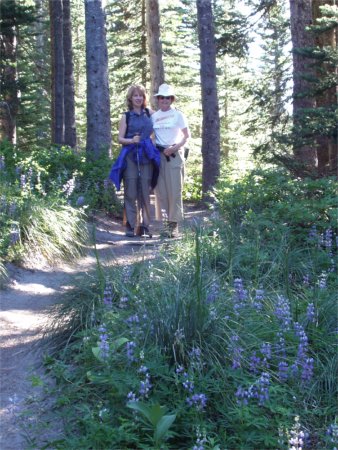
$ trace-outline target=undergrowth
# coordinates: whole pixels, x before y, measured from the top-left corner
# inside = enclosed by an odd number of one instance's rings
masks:
[[[336,263],[337,249],[334,206],[334,180],[303,181],[290,179],[282,173],[250,173],[241,180],[224,179],[215,193],[215,211],[206,220],[196,224],[179,243],[166,246],[157,259],[128,266],[98,267],[98,271],[68,294],[68,300],[56,315],[58,346],[45,359],[46,370],[56,379],[56,413],[64,425],[64,433],[57,441],[46,443],[46,448],[65,449],[270,449],[334,449],[338,444],[338,427],[335,417],[337,404],[336,291]]]

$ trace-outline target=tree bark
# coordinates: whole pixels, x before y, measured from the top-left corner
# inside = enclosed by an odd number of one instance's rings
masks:
[[[2,90],[0,100],[0,140],[7,139],[11,144],[16,144],[16,120],[19,104],[18,97],[17,74],[17,29],[15,25],[15,15],[11,14],[11,9],[15,10],[15,2],[14,0],[7,3],[2,12],[6,17],[8,24],[1,34],[0,41],[1,64],[0,66],[2,83]]]
[[[146,4],[145,0],[142,0],[142,26],[141,45],[142,53],[143,57],[141,65],[141,74],[142,84],[145,88],[149,79],[149,75],[147,69],[147,61],[148,57],[147,46],[147,34],[146,13]]]
[[[110,110],[109,88],[108,75],[108,59],[105,24],[105,16],[102,3],[102,0],[85,0],[85,20],[86,42],[86,61],[87,83],[87,157],[91,158],[98,159],[102,153],[111,154],[111,133]]]
[[[318,172],[323,175],[334,173],[337,168],[338,143],[336,138],[325,136],[318,136],[317,139]],[[331,28],[316,35],[315,41],[315,45],[321,48],[330,47],[334,50],[337,48],[337,39],[338,37],[337,28]],[[320,108],[335,108],[337,101],[337,86],[333,86],[322,92],[316,95],[316,106]],[[318,19],[322,18],[321,6],[328,5],[334,6],[336,4],[336,0],[313,0],[312,8],[313,22],[315,26],[318,22]],[[335,79],[337,75],[337,68],[324,62],[317,68],[317,78],[323,77],[323,73],[330,74],[330,72]]]
[[[63,14],[62,1],[49,0],[50,10],[51,34],[51,52],[52,56],[51,61],[51,75],[52,81],[51,89],[52,95],[51,106],[52,128],[52,143],[59,145],[64,144],[64,69],[63,34]]]
[[[307,79],[314,76],[314,70],[311,66],[313,61],[300,53],[300,49],[311,48],[314,46],[314,42],[313,35],[305,28],[311,25],[312,21],[312,9],[311,11],[312,0],[290,0],[290,9],[291,33],[293,52],[293,117],[295,130],[301,128],[302,122],[302,117],[305,109],[311,108],[315,108],[315,98],[309,94],[312,85]],[[294,153],[297,160],[311,171],[316,169],[317,161],[317,153],[314,145],[302,145],[296,144],[294,148]]]
[[[160,36],[160,22],[159,5],[158,0],[146,0],[146,14],[147,32],[149,56],[150,70],[151,75],[150,100],[152,108],[154,109],[157,107],[153,95],[158,92],[159,87],[164,81],[164,69],[161,43]]]
[[[202,190],[204,198],[208,198],[207,194],[215,185],[220,173],[220,126],[219,109],[217,89],[216,62],[216,48],[214,34],[214,27],[211,0],[197,0],[198,33],[200,50],[200,69],[202,100],[202,112],[203,116],[202,123],[202,157],[203,161],[202,176]]]
[[[74,72],[72,42],[71,25],[70,4],[70,0],[63,0],[63,40],[64,62],[65,71],[64,72],[64,144],[69,146],[75,149],[77,140],[76,133],[75,110],[75,95]]]

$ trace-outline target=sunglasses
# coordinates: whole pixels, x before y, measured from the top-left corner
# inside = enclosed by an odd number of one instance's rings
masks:
[[[172,96],[158,96],[159,100],[164,100],[164,99],[168,100],[172,99]]]

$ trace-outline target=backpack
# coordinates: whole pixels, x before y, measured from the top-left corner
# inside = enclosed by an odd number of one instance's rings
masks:
[[[128,112],[125,112],[126,118],[126,129],[125,136],[127,136],[128,130],[129,121],[130,117],[130,111],[126,111]],[[144,109],[148,118],[150,118],[150,112],[148,108],[146,108]]]

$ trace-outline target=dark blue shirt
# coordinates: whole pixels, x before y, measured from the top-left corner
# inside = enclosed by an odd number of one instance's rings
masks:
[[[143,109],[140,114],[139,114],[134,111],[130,111],[130,114],[127,129],[127,133],[125,137],[129,139],[133,137],[137,134],[140,134],[141,138],[141,141],[145,139],[149,138],[153,131],[153,126],[151,118],[147,114]]]

